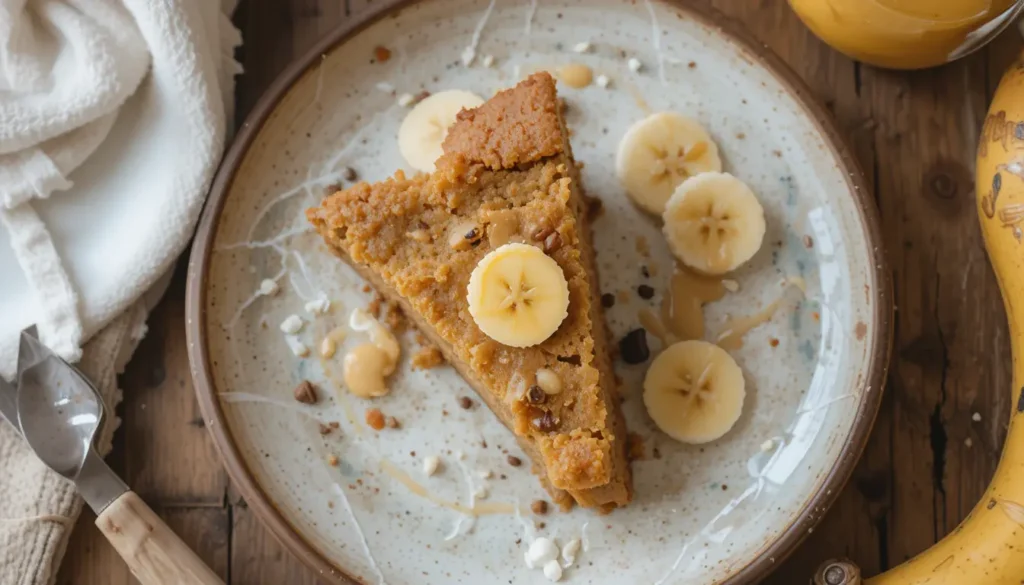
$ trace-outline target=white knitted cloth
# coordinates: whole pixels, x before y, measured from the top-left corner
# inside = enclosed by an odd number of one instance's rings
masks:
[[[37,323],[42,341],[73,362],[98,386],[111,413],[120,399],[115,378],[143,336],[146,317],[165,275],[189,241],[224,144],[226,123],[233,113],[233,76],[240,71],[232,52],[241,40],[228,18],[235,0],[0,0],[0,375],[10,379],[15,367],[18,332]],[[0,585],[44,585],[53,582],[72,527],[82,506],[72,486],[38,462],[11,426],[0,421]],[[117,421],[113,416],[99,438],[99,448],[106,453]]]

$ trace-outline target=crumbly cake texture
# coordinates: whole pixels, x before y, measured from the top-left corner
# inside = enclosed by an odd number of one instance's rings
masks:
[[[377,184],[362,183],[333,195],[306,214],[333,252],[351,264],[385,296],[392,297],[514,434],[555,501],[564,508],[575,503],[607,511],[631,501],[631,475],[626,455],[627,435],[608,351],[607,336],[597,289],[589,284],[597,282],[587,212],[551,75],[539,72],[475,109],[461,112],[448,134],[435,174],[408,177],[401,171]],[[538,245],[562,267],[570,292],[569,314],[554,335],[536,347],[514,348],[493,341],[480,331],[469,313],[466,292],[472,270],[488,252],[511,241]],[[550,368],[562,379],[563,391],[536,404],[529,400],[528,391],[539,368]]]

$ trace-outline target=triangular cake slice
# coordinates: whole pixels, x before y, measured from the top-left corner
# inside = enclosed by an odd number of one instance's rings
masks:
[[[435,174],[406,177],[402,170],[381,183],[357,185],[329,197],[306,213],[331,249],[358,270],[384,296],[397,303],[513,433],[555,501],[564,508],[575,503],[608,511],[631,501],[631,475],[626,454],[627,435],[610,360],[599,294],[587,210],[552,77],[539,72],[508,90],[502,91],[478,108],[461,111],[446,137]],[[468,306],[467,287],[474,268],[487,253],[511,241],[537,246],[560,265],[569,287],[569,314],[550,338],[530,348],[508,347],[486,336],[475,323]],[[557,394],[529,397],[541,368],[556,372],[562,388]]]

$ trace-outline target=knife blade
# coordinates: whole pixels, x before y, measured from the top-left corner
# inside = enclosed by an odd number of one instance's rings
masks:
[[[17,389],[0,375],[0,417],[8,421],[17,432],[22,433],[18,423],[17,406]]]

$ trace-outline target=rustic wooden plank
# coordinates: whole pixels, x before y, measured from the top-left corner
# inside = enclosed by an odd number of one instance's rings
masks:
[[[278,585],[282,584],[295,585],[315,585],[317,581],[315,574],[279,544],[263,527],[255,516],[242,501],[232,506],[233,523],[231,557],[231,583],[239,585]]]
[[[135,491],[151,505],[222,506],[227,478],[207,432],[196,400],[188,362],[185,335],[184,298],[186,261],[181,260],[167,294],[148,320],[148,332],[120,381],[125,394],[121,412],[124,423],[118,432],[125,439],[126,479]]]

